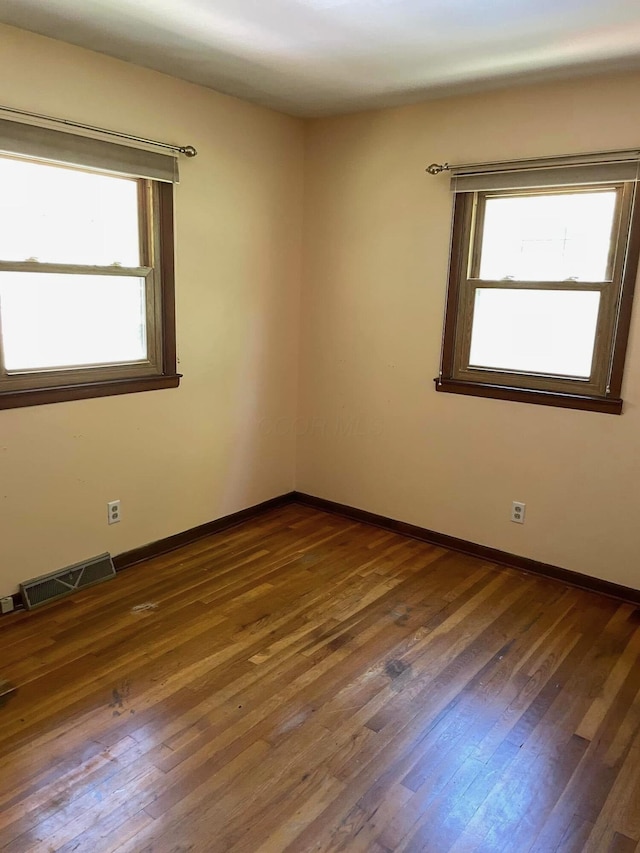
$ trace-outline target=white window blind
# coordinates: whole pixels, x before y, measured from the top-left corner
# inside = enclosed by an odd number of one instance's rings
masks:
[[[451,189],[454,193],[529,189],[559,186],[575,186],[638,180],[640,165],[640,150],[634,150],[587,155],[572,155],[561,157],[494,163],[451,166]]]

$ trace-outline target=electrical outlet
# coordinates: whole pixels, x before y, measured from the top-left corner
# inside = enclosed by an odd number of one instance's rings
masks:
[[[526,504],[522,502],[517,501],[513,501],[512,504],[511,517],[511,521],[520,524],[524,524],[525,520],[525,516]]]
[[[121,518],[120,505],[120,500],[116,500],[108,503],[108,524],[114,524],[120,522]]]
[[[0,613],[4,614],[8,613],[14,610],[14,605],[13,598],[10,596],[6,597],[0,598]]]

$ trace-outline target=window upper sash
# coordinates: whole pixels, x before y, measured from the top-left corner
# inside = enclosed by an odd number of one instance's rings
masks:
[[[62,164],[124,176],[148,179],[168,183],[177,183],[179,179],[177,157],[133,147],[18,122],[0,119],[0,153],[21,157],[32,158],[52,163]]]

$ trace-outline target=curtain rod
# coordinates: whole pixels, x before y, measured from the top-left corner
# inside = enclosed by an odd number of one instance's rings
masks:
[[[196,156],[197,150],[192,145],[182,146],[178,146],[130,134],[114,131],[99,127],[81,123],[70,120],[53,117],[16,108],[0,105],[0,111],[19,115],[91,131],[119,138],[151,145],[180,153],[190,158]]]
[[[553,156],[537,158],[530,158],[502,161],[463,164],[433,163],[426,168],[426,172],[434,176],[446,171],[470,170],[475,169],[498,170],[537,169],[550,164],[569,165],[580,165],[595,158],[606,158],[613,159],[620,158],[626,160],[634,159],[640,156],[640,150],[636,148],[619,150],[574,154],[562,156]]]

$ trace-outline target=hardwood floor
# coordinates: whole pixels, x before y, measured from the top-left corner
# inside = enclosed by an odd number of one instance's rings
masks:
[[[5,617],[0,623],[0,672],[19,688],[0,713],[0,848],[7,853],[188,851],[262,853],[325,851],[469,853],[555,853],[640,850],[640,612],[633,606],[451,552],[306,507],[291,505],[119,574],[118,579],[32,613]]]

